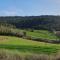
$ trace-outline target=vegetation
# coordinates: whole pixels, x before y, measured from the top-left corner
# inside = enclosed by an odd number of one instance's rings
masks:
[[[29,40],[40,41],[41,42],[54,43],[60,43],[59,37],[57,37],[56,34],[55,36],[53,32],[50,32],[46,30],[33,30],[32,32],[32,29],[26,30],[22,30],[11,27],[10,28],[10,24],[9,26],[7,25],[3,26],[5,25],[0,25],[0,35],[2,35],[6,36],[4,35],[9,36],[14,36],[22,38]],[[51,41],[50,42],[50,40],[51,40]]]
[[[11,17],[13,16],[10,16],[6,17],[8,16],[4,17],[0,17],[0,24],[3,23],[3,24],[6,23],[14,25],[18,28],[26,29],[29,28],[36,29],[49,30],[49,31],[56,30],[60,30],[60,16],[56,16],[46,15],[44,16],[28,16],[24,17],[20,16],[15,16]]]
[[[33,36],[31,37],[36,37],[45,39],[54,40],[58,39],[58,37],[53,34],[55,33],[50,32],[47,30],[34,30],[34,32],[31,32],[27,31],[27,34]]]
[[[2,50],[1,48],[0,53],[0,60],[59,60],[60,59],[59,55],[60,57],[60,54],[58,54],[54,56],[42,54],[36,55],[38,54],[29,54],[25,55],[17,54],[15,51],[11,52],[11,50],[2,49],[4,50]],[[16,53],[13,53],[14,52]],[[44,57],[44,58],[43,59],[43,57]]]
[[[51,44],[39,42],[28,40],[20,38],[15,37],[1,36],[0,37],[0,48],[10,49],[15,50],[13,49],[17,50],[21,52],[26,52],[40,54],[41,53],[46,54],[50,54],[57,53],[60,49],[60,45],[59,44],[55,45],[57,44]]]
[[[22,59],[27,60],[54,60],[52,59],[56,60],[60,59],[59,55],[60,57],[59,51],[60,53],[60,44],[52,44],[39,42],[28,40],[16,37],[6,36],[0,36],[0,59],[7,60],[14,60],[12,59],[17,60],[17,59],[20,60],[24,60]],[[44,58],[43,59],[43,57],[44,57]]]
[[[59,22],[60,16],[27,16],[29,17],[25,16],[27,17],[15,16],[10,16],[8,17],[0,17],[0,60],[2,59],[3,60],[60,60],[60,56],[59,58],[60,54],[59,55],[60,51],[60,35],[59,33],[60,31],[56,31],[56,30],[60,30],[60,24]]]
[[[34,54],[28,54],[24,55],[18,54],[14,51],[12,52],[11,50],[1,49],[0,52],[0,60],[60,60],[60,56],[59,58],[60,54],[55,55],[55,56],[43,54],[38,54],[40,55]],[[16,53],[13,53],[14,52]]]

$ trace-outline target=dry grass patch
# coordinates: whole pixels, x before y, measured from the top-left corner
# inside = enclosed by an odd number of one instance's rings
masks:
[[[0,41],[8,40],[8,37],[4,36],[0,36]]]
[[[23,55],[19,54],[15,53],[17,54],[13,53],[9,53],[12,52],[10,50],[0,49],[0,60],[60,60],[60,53],[56,54],[57,55],[52,55],[40,54],[31,54]]]

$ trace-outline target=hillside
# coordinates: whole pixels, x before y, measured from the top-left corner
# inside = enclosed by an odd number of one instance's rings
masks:
[[[52,44],[40,42],[33,41],[20,38],[8,36],[0,36],[0,49],[3,49],[1,48],[6,49],[13,51],[17,50],[19,53],[25,53],[25,54],[27,53],[34,54],[32,53],[37,54],[54,54],[60,52],[60,44]]]
[[[10,16],[0,17],[0,24],[3,23],[3,24],[6,23],[14,25],[18,28],[25,28],[26,30],[26,28],[39,29],[43,29],[47,30],[47,29],[51,31],[52,30],[60,30],[60,16],[56,16],[48,15],[44,15],[42,16],[24,16],[26,17],[20,16]]]
[[[59,55],[60,57],[60,36],[59,34],[55,34],[56,31],[55,30],[60,30],[60,16],[27,16],[23,17],[19,16],[6,16],[4,17],[0,17],[0,57],[1,55],[0,59],[7,60],[55,60],[60,59]],[[59,33],[60,31],[57,31]]]
[[[29,40],[16,37],[8,36],[0,36],[0,60],[56,60],[60,59],[60,44],[52,44],[40,42],[33,41]],[[43,57],[44,57],[44,58],[43,59]]]

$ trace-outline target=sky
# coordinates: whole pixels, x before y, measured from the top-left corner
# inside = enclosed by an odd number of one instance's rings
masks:
[[[0,16],[33,16],[46,15],[60,15],[60,0],[0,0]]]

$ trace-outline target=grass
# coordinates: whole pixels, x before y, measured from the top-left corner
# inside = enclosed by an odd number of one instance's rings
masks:
[[[27,36],[31,36],[32,37],[44,39],[53,40],[58,40],[59,39],[54,33],[47,30],[33,30],[33,33],[30,28],[30,30],[22,29],[11,29],[13,33],[14,32],[18,32],[16,33],[25,32],[27,33]]]
[[[0,36],[0,50],[1,48],[4,49],[15,50],[23,53],[27,53],[38,54],[52,54],[56,53],[60,51],[60,44],[52,44],[40,42],[33,41],[20,38],[16,37],[6,36]]]
[[[33,32],[27,32],[27,34],[33,36],[31,37],[36,37],[45,39],[54,40],[58,39],[59,38],[52,33],[47,31],[41,31],[37,32],[35,31]]]
[[[26,54],[24,55],[29,54],[49,54],[47,55],[54,54],[58,54],[56,53],[60,52],[60,44],[53,44],[41,42],[29,40],[16,37],[12,36],[0,36],[0,49],[5,49],[9,50],[10,53],[10,50],[12,54],[13,53],[24,54],[22,55]],[[22,30],[18,29],[20,30],[17,29],[13,31],[17,32],[21,32],[26,31],[27,35],[32,37],[36,37],[45,39],[54,40],[58,39],[59,38],[52,33],[46,30],[34,30],[34,32],[29,31],[25,30]]]
[[[32,32],[28,30],[17,29],[14,31],[19,32],[21,32],[26,31],[27,35],[32,36],[30,37],[35,37],[45,39],[54,40],[59,39],[54,33],[50,32],[47,30],[35,30]]]
[[[27,55],[21,55],[22,54],[12,53],[11,50],[6,50],[6,49],[0,50],[0,60],[53,60],[53,59],[51,59],[51,57],[47,55],[41,54],[40,55],[37,55],[37,54],[27,54]],[[13,52],[15,52],[14,50]],[[44,57],[44,58],[43,58]],[[55,59],[54,60],[55,60]]]
[[[26,54],[24,55],[23,53],[23,55],[15,53],[17,52],[13,50],[13,51],[5,49],[1,49],[0,52],[0,60],[60,60],[60,53],[56,54],[57,55],[52,55],[40,54],[39,55],[35,54]],[[14,52],[14,53],[13,54],[13,52]]]
[[[29,40],[24,39],[12,36],[0,36],[0,60],[60,60],[60,44],[52,44],[48,43],[40,42]],[[44,57],[44,58],[43,59],[43,57]]]

